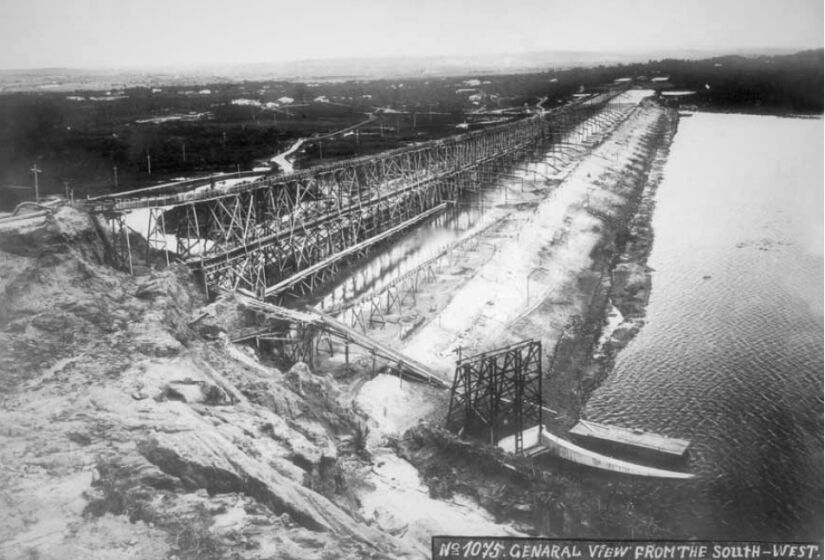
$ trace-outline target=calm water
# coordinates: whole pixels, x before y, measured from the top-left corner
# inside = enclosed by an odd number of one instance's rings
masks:
[[[681,119],[658,193],[654,218],[655,244],[648,264],[655,270],[645,327],[619,355],[615,369],[586,406],[588,418],[692,439],[694,451],[689,468],[701,477],[692,488],[658,487],[652,492],[686,534],[751,538],[822,538],[823,420],[823,121],[760,116],[700,113]]]

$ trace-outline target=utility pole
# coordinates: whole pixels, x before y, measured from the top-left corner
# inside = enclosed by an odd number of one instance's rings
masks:
[[[186,162],[186,149],[185,151],[186,145],[184,141],[182,144],[182,158],[183,162]]]
[[[39,189],[38,174],[42,172],[42,170],[38,168],[36,162],[31,169],[33,173],[34,177],[35,199],[36,202],[39,202]]]
[[[115,188],[118,188],[118,176],[117,172],[118,168],[117,165],[114,165],[113,167],[114,179],[114,184]]]
[[[63,182],[65,191],[65,196],[68,201],[70,198],[69,185],[69,181],[64,180]]]
[[[148,174],[152,175],[151,174],[151,157],[149,153],[147,151],[147,164]]]

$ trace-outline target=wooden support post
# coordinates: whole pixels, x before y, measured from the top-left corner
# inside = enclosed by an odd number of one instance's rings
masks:
[[[119,221],[120,225],[120,231],[125,235],[125,239],[128,258],[128,264],[130,276],[134,274],[133,267],[131,247],[129,233],[129,229],[127,225],[123,222],[122,217]]]

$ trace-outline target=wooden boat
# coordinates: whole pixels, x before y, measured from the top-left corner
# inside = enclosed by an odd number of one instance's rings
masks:
[[[661,469],[632,463],[590,451],[552,434],[544,427],[536,426],[522,431],[523,445],[523,452],[525,456],[533,457],[548,453],[554,456],[582,465],[602,470],[644,477],[686,480],[694,478],[694,474]],[[515,434],[499,441],[498,446],[512,454],[515,450]]]
[[[570,436],[583,443],[590,441],[635,450],[643,451],[649,454],[657,454],[667,457],[680,459],[684,458],[690,446],[690,441],[682,439],[668,437],[653,433],[635,429],[630,429],[583,420],[580,420],[569,432]]]

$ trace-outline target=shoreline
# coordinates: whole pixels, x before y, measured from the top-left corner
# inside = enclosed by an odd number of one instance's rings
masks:
[[[517,529],[536,535],[575,537],[606,537],[626,534],[631,527],[640,535],[650,538],[672,534],[665,528],[654,504],[644,504],[644,496],[655,482],[648,480],[615,478],[596,472],[586,472],[549,457],[537,462],[504,454],[495,448],[478,442],[464,441],[440,428],[424,423],[407,431],[395,444],[399,454],[417,468],[434,496],[449,497],[455,492],[469,495],[502,522],[511,521]],[[678,126],[678,112],[673,109],[661,108],[663,114],[654,131],[646,138],[647,156],[640,159],[629,180],[633,184],[635,195],[630,197],[618,215],[606,220],[597,245],[593,249],[591,266],[578,272],[575,284],[585,301],[582,313],[567,324],[555,348],[551,376],[545,383],[545,405],[560,411],[558,417],[545,422],[553,432],[563,433],[578,421],[590,396],[610,373],[616,355],[642,327],[651,281],[645,267],[654,240],[650,226],[662,169]],[[613,305],[621,311],[623,319],[604,344],[600,344]],[[502,485],[508,489],[507,495],[501,494]]]
[[[691,104],[686,104],[683,106],[672,107],[679,112],[725,114],[738,114],[754,116],[773,116],[781,118],[787,118],[810,119],[815,120],[825,118],[825,113],[821,112],[791,112],[779,109],[773,110],[751,107],[731,108],[708,106],[699,106]]]
[[[655,239],[655,233],[652,228],[652,221],[656,206],[656,195],[663,176],[663,168],[666,163],[674,137],[678,130],[680,116],[675,111],[666,113],[668,121],[659,141],[659,145],[645,172],[646,179],[634,212],[628,223],[628,238],[626,244],[614,258],[610,272],[611,276],[608,303],[618,310],[622,320],[612,331],[600,348],[595,348],[593,358],[599,365],[599,372],[593,381],[593,385],[583,403],[581,413],[586,406],[590,396],[612,372],[616,356],[626,347],[644,325],[652,283],[651,270],[647,265]],[[606,305],[603,309],[605,326],[609,321],[609,311]]]

